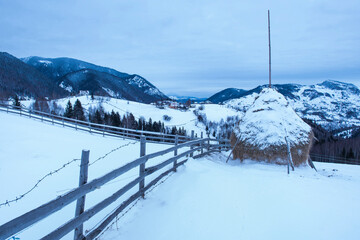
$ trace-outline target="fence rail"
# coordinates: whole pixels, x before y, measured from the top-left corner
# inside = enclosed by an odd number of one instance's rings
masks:
[[[94,123],[87,121],[83,121],[52,114],[31,109],[12,105],[4,104],[0,103],[0,111],[17,114],[46,122],[56,125],[58,125],[75,129],[105,136],[119,137],[129,139],[137,139],[139,140],[141,136],[146,136],[148,142],[164,143],[171,144],[175,144],[175,137],[176,135],[157,132],[146,131],[142,130],[137,130],[126,128]],[[178,135],[178,142],[180,143],[192,140],[192,138],[185,136]]]
[[[80,173],[79,187],[20,216],[0,226],[0,239],[4,239],[8,238],[39,221],[60,210],[71,203],[77,201],[76,213],[75,217],[41,239],[59,239],[75,229],[75,240],[94,239],[116,216],[119,213],[139,197],[144,196],[145,192],[151,187],[155,185],[158,181],[171,172],[174,171],[188,160],[188,156],[196,154],[193,158],[196,158],[215,151],[221,151],[228,148],[228,144],[222,140],[205,138],[199,139],[177,144],[172,147],[150,154],[146,154],[146,144],[147,140],[145,136],[141,136],[140,153],[140,157],[98,178],[86,183],[89,152],[83,151],[82,156],[82,161]],[[108,182],[137,167],[139,167],[139,175],[120,189],[91,208],[84,211],[83,207],[85,204],[85,196],[89,193],[94,191]],[[86,221],[114,202],[136,185],[139,185],[139,190],[124,202],[95,229],[84,236],[82,225]],[[175,155],[156,165],[150,167],[146,167],[147,160],[153,159],[171,152]],[[144,181],[146,177],[158,171],[171,164],[173,164],[171,168],[163,172],[145,186]],[[190,148],[181,153],[178,153],[178,149]],[[180,158],[185,158],[178,162]],[[200,152],[200,154],[195,153]]]
[[[360,165],[360,159],[351,158],[347,158],[341,157],[331,156],[314,153],[310,153],[310,158],[311,156],[312,161],[319,162],[334,163],[345,164]]]

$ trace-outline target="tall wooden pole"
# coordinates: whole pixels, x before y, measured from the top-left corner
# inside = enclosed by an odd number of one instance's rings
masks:
[[[268,34],[269,50],[269,88],[271,88],[271,48],[270,33],[270,12],[268,9]]]

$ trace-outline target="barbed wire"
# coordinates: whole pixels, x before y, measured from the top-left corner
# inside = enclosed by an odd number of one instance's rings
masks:
[[[26,192],[10,200],[6,200],[5,202],[1,203],[0,202],[0,207],[5,206],[10,206],[10,203],[16,202],[21,199],[23,198],[31,192],[43,181],[50,176],[57,173],[72,163],[78,161],[82,160],[80,159],[74,159],[70,161],[62,165],[63,166],[50,172],[45,175],[40,179],[39,179],[33,187]],[[114,152],[119,150],[120,149],[130,145],[130,144],[134,144],[138,142],[136,141],[132,142],[128,142],[127,144],[124,144],[114,149],[113,149],[104,155],[98,158],[91,163],[89,163],[89,167],[90,166],[101,160],[106,158],[109,155]]]
[[[3,206],[10,206],[10,203],[16,202],[21,199],[23,198],[35,189],[43,180],[52,175],[57,173],[72,163],[78,161],[82,160],[80,159],[74,159],[70,161],[62,165],[63,166],[50,172],[45,175],[40,179],[39,179],[33,187],[26,192],[20,195],[15,198],[10,200],[6,200],[6,202],[0,203],[0,207]]]
[[[116,216],[115,220],[111,221],[113,222],[107,226],[95,239],[97,240],[107,231],[115,224],[117,224],[118,220],[123,217],[134,207],[138,204],[137,203],[142,199],[140,198],[138,198],[131,206],[127,208],[125,212],[122,213],[120,217],[118,216]],[[146,193],[150,193],[151,192],[157,187],[162,184],[175,173],[173,172],[171,172],[167,177],[160,181],[148,190]],[[107,215],[92,228],[93,229],[88,230],[89,232],[94,229],[109,216],[114,212],[115,212],[116,209],[115,208],[112,212]]]
[[[107,153],[93,161],[94,162],[89,163],[88,167],[89,166],[91,166],[97,162],[104,159],[109,155],[114,152],[117,151],[122,148],[129,146],[129,145],[138,143],[138,141],[133,141],[135,142],[129,142],[118,147],[113,149]]]
[[[126,144],[125,144],[113,149],[102,156],[98,158],[89,164],[88,166],[90,166],[101,160],[106,158],[107,156],[116,151],[124,147],[128,146],[132,144],[135,144],[139,141],[135,141],[133,142],[129,142]],[[124,178],[116,180],[117,181],[112,181],[108,183],[104,184],[104,186],[106,185],[115,183],[132,177],[133,176],[131,176]],[[56,193],[64,192],[72,189],[74,188],[66,188],[68,189],[64,189],[56,191]],[[136,175],[132,175],[134,176]]]

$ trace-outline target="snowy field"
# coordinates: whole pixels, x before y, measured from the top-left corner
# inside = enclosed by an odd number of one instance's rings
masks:
[[[228,153],[218,154],[195,160],[191,159],[175,173],[146,195],[146,199],[139,201],[107,231],[99,238],[103,240],[135,239],[291,239],[360,239],[360,166],[315,163],[318,173],[309,168],[298,168],[288,176],[285,167],[246,161],[240,164],[237,160],[225,163]],[[38,121],[0,112],[0,133],[2,137],[0,141],[0,203],[10,200],[29,190],[41,177],[71,160],[79,158],[82,149],[90,149],[90,163],[94,162],[89,168],[89,181],[139,157],[139,143],[134,141],[93,135],[43,123]],[[79,160],[72,163],[59,172],[47,178],[33,191],[17,202],[0,208],[0,225],[78,186]],[[70,205],[16,236],[20,239],[39,239],[74,216],[75,203]],[[89,208],[134,178],[139,173],[137,168],[114,180],[87,196],[85,208]],[[89,230],[137,189],[133,189],[84,225],[84,229]],[[147,144],[147,153],[154,152],[170,147],[167,145]],[[95,162],[98,158],[121,146],[125,146]],[[74,234],[70,233],[63,239],[72,239]]]
[[[165,109],[159,109],[154,105],[107,97],[102,97],[96,96],[93,101],[90,96],[80,96],[78,97],[73,97],[60,99],[56,100],[56,103],[65,109],[68,101],[70,100],[73,106],[77,99],[79,99],[84,109],[95,108],[101,105],[105,111],[110,112],[113,110],[122,116],[127,113],[132,113],[137,120],[143,116],[148,121],[150,117],[154,121],[163,121],[165,126],[170,127],[176,126],[178,128],[184,127],[190,135],[192,129],[200,137],[201,132],[205,133],[205,125],[197,121],[197,116],[192,112],[196,109],[199,109],[200,104],[196,104],[195,108],[191,108],[187,111],[182,111],[165,107]],[[202,106],[205,108],[199,112],[206,115],[208,121],[219,122],[223,119],[225,121],[228,116],[236,116],[240,114],[235,109],[216,104],[207,104]],[[22,104],[27,107],[30,107],[33,101],[29,100],[30,101],[22,101]],[[171,121],[164,121],[163,116],[167,115],[171,117]]]
[[[104,137],[44,123],[36,120],[0,112],[0,161],[0,204],[18,197],[33,187],[37,181],[50,172],[59,168],[70,161],[80,158],[82,149],[90,150],[89,180],[102,176],[110,171],[138,158],[140,153],[140,143],[134,140],[125,140],[118,138]],[[78,186],[79,170],[80,161],[75,161],[56,173],[44,179],[34,190],[18,201],[5,206],[0,206],[0,225],[61,195]],[[21,239],[38,239],[74,217],[75,203],[73,203],[30,228],[17,236]],[[117,190],[138,176],[138,168],[135,168],[97,190],[87,195],[86,200],[86,208],[90,207],[112,194]],[[134,188],[109,207],[86,223],[84,229],[89,230],[94,226],[118,205],[137,190]],[[169,145],[151,144],[147,143],[147,154],[171,147]],[[150,166],[164,160],[173,154],[168,154],[154,160],[150,160],[146,165]],[[116,148],[120,148],[109,154],[106,158],[95,161]],[[67,235],[64,239],[72,239],[72,233]]]
[[[226,165],[226,154],[216,154],[205,158],[189,161],[155,190],[146,195],[146,199],[140,202],[99,238],[103,240],[168,239],[176,240],[223,239],[229,240],[262,239],[286,240],[291,239],[313,239],[320,240],[359,239],[360,233],[360,166],[356,166],[333,164],[315,163],[319,171],[318,173],[308,167],[298,168],[288,176],[285,166],[270,165],[249,161],[240,164],[237,160]]]

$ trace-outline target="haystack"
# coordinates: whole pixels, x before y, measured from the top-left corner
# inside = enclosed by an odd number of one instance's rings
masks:
[[[254,101],[236,126],[231,136],[231,144],[233,148],[233,158],[242,160],[247,159],[270,162],[280,164],[287,164],[288,156],[286,138],[290,145],[292,157],[295,167],[307,161],[313,137],[311,127],[304,122],[295,112],[290,106],[285,97],[275,90],[270,88],[265,88],[258,95],[254,94]]]

